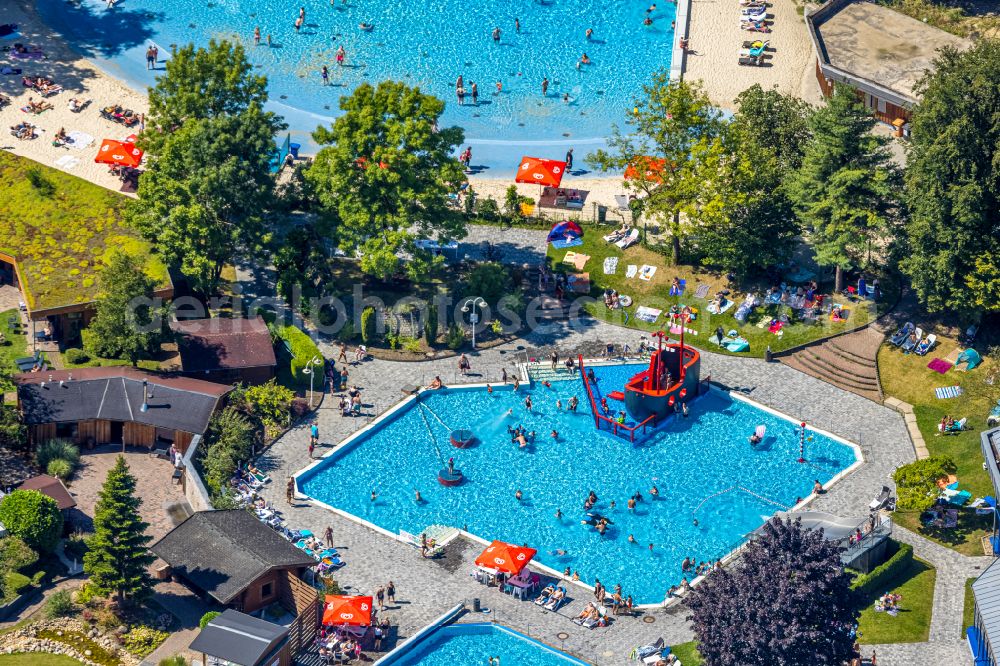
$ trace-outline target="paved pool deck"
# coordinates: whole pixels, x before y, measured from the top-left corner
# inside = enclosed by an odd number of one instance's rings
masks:
[[[307,421],[287,433],[264,454],[258,464],[269,471],[274,481],[264,494],[285,511],[290,525],[321,533],[331,524],[336,544],[347,564],[336,576],[341,585],[360,593],[371,593],[390,579],[396,584],[400,601],[389,613],[402,638],[410,635],[455,604],[478,596],[494,612],[487,616],[596,664],[620,664],[632,648],[661,636],[670,644],[692,639],[683,607],[650,613],[653,623],[640,618],[621,618],[606,629],[586,630],[569,621],[589,599],[583,589],[558,613],[542,613],[538,608],[481,586],[468,575],[480,547],[463,539],[453,543],[444,561],[422,559],[416,550],[374,530],[301,500],[288,508],[284,495],[284,479],[309,465]],[[866,514],[868,504],[883,485],[892,486],[891,475],[895,468],[916,458],[901,414],[863,398],[843,391],[781,364],[703,352],[702,376],[769,407],[860,445],[866,462],[811,503],[811,507],[844,515]],[[369,361],[350,368],[350,383],[362,387],[366,417],[341,417],[335,400],[326,400],[313,417],[321,432],[317,457],[404,398],[400,386],[425,385],[437,374],[450,384],[459,382],[456,358],[416,362]],[[534,333],[512,343],[469,355],[473,370],[464,382],[497,381],[503,366],[510,372],[524,355],[545,359],[553,348],[563,355],[579,353],[595,357],[608,342],[638,344],[638,332],[594,321],[575,326],[560,323],[544,333]],[[320,340],[321,351],[336,359],[335,344]],[[957,656],[958,650],[949,643],[944,652]],[[955,640],[960,636],[956,618]],[[891,647],[879,654],[891,654]]]

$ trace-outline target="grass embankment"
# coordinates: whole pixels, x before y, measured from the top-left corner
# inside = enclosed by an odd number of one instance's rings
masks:
[[[23,331],[19,328],[14,329],[8,325],[8,318],[15,317],[19,321],[19,312],[15,309],[0,312],[0,334],[7,341],[0,345],[0,364],[4,369],[14,373],[20,372],[15,363],[15,359],[27,356],[27,341]],[[5,373],[0,372],[0,393],[13,389],[13,384],[5,378]]]
[[[682,644],[671,646],[671,652],[677,656],[683,666],[701,666],[704,662],[703,657],[698,653],[696,642],[692,641]]]
[[[60,171],[6,152],[0,154],[0,252],[14,258],[18,265],[27,304],[33,310],[91,302],[98,293],[97,274],[115,252],[122,251],[147,258],[146,269],[160,286],[170,285],[166,266],[151,254],[151,246],[126,227],[122,215],[126,197]]]
[[[885,586],[886,590],[873,593],[872,597],[864,599],[859,622],[859,643],[866,644],[903,643],[923,642],[928,640],[932,609],[936,571],[930,564],[914,557],[912,563],[889,583]],[[894,617],[884,612],[875,612],[874,603],[885,591],[902,596],[899,604],[900,612]]]
[[[963,608],[963,619],[960,631],[960,639],[966,639],[966,628],[973,625],[975,613],[975,599],[972,590],[972,584],[978,579],[974,578],[968,578],[965,584],[965,592]]]
[[[82,666],[82,662],[67,656],[62,655],[39,653],[20,653],[18,654],[6,654],[0,655],[0,666]]]
[[[913,405],[918,426],[931,455],[949,455],[956,464],[960,487],[979,497],[992,494],[993,490],[989,477],[982,467],[983,460],[980,447],[980,433],[993,402],[982,391],[982,383],[995,361],[985,357],[982,365],[968,373],[952,369],[942,375],[928,368],[927,364],[934,358],[945,358],[959,347],[955,339],[939,337],[938,345],[925,356],[904,353],[896,347],[885,343],[879,351],[878,360],[880,376],[884,393]],[[959,511],[959,526],[952,529],[926,528],[920,523],[919,514],[912,512],[897,512],[893,518],[903,526],[966,555],[983,555],[981,540],[993,523],[991,517],[976,516],[972,508]],[[967,416],[970,430],[946,436],[940,434],[936,426],[946,414],[958,420]],[[954,385],[963,386],[963,395],[949,399],[936,399],[934,389]]]
[[[685,342],[697,347],[720,353],[730,353],[708,341],[719,326],[727,332],[735,328],[750,344],[750,350],[740,355],[763,357],[768,346],[777,352],[857,327],[867,322],[869,315],[868,303],[864,301],[850,303],[838,297],[831,302],[842,303],[850,310],[848,321],[833,323],[828,315],[821,316],[815,323],[803,321],[787,306],[773,305],[757,307],[744,324],[733,317],[746,292],[730,294],[735,304],[722,315],[711,315],[706,308],[716,292],[726,288],[727,282],[724,275],[688,265],[670,266],[665,256],[639,245],[623,250],[603,240],[602,235],[611,230],[587,226],[583,239],[583,245],[567,249],[555,249],[549,246],[548,255],[557,269],[568,273],[577,272],[574,266],[562,262],[568,251],[591,256],[581,272],[590,273],[591,295],[599,301],[585,306],[586,311],[603,320],[643,331],[654,331],[668,328],[667,312],[672,305],[688,305],[698,310],[697,317],[687,328],[697,331],[697,335],[686,335]],[[632,298],[633,304],[623,310],[610,310],[603,304],[604,289],[613,289]],[[652,280],[644,281],[638,277],[626,278],[625,273],[629,263],[641,267],[646,264],[658,267]],[[781,336],[770,333],[766,327],[757,327],[762,320],[768,322],[781,314],[788,314],[792,322],[784,325]],[[664,311],[656,323],[646,323],[635,318],[634,313],[640,305]],[[673,277],[686,280],[686,290],[682,296],[668,296]],[[614,275],[603,274],[604,260],[609,257],[618,257],[618,265]],[[707,284],[709,288],[706,299],[694,298],[699,284]],[[743,285],[761,295],[770,286],[763,283]]]

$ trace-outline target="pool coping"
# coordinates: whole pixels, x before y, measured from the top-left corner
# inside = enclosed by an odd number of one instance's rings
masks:
[[[299,479],[330,458],[340,457],[359,444],[369,432],[379,429],[394,419],[411,403],[418,402],[423,394],[432,394],[437,390],[421,387],[415,392],[405,396],[369,423],[334,445],[322,456],[292,475],[294,483],[294,495],[346,519],[410,547],[416,546],[400,534],[395,533],[356,515],[338,508],[299,491]],[[819,428],[808,427],[813,431],[851,448],[855,455],[855,462],[836,474],[822,486],[824,494],[834,485],[863,464],[865,460],[860,446],[844,438]],[[803,423],[780,411],[758,402],[720,383],[709,383],[713,389],[722,391],[731,397],[794,424]],[[582,581],[573,580],[562,572],[540,562],[533,561],[531,567],[551,577],[593,593],[595,587]],[[634,608],[647,611],[668,608],[678,604],[687,596],[683,591],[656,603],[636,604]],[[437,545],[444,545],[461,536],[487,547],[492,542],[456,526],[454,534]],[[726,566],[735,560],[752,539],[746,538],[743,542],[719,558],[720,566]],[[606,359],[584,359],[588,366],[640,364],[631,360],[618,361]],[[490,386],[489,381],[444,387],[448,391],[478,390]],[[790,513],[804,509],[820,495],[813,492],[785,512]],[[516,364],[524,383],[532,384],[528,368],[539,361]],[[692,588],[704,579],[705,574],[692,579],[689,584]]]
[[[495,621],[489,622],[478,621],[470,622],[463,622],[459,621],[462,615],[469,612],[464,603],[459,603],[450,609],[376,661],[372,666],[378,666],[382,664],[392,664],[395,659],[407,656],[412,649],[438,631],[447,627],[488,627],[515,637],[519,640],[549,651],[555,652],[569,664],[581,666],[585,666],[589,663],[570,653]]]

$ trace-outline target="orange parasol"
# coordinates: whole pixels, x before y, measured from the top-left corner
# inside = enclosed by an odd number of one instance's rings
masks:
[[[361,596],[325,595],[322,624],[327,625],[341,625],[366,626],[371,624],[372,596]]]
[[[134,143],[124,142],[108,139],[104,139],[97,155],[95,158],[95,162],[122,166],[137,167],[141,162],[143,155],[143,151],[135,146]]]
[[[640,156],[635,158],[627,167],[624,174],[624,179],[643,180],[655,182],[662,182],[661,172],[665,169],[666,160],[661,158],[655,158],[648,156]]]
[[[535,184],[543,186],[558,187],[566,169],[566,162],[532,157],[522,157],[514,182]]]
[[[537,552],[535,549],[518,546],[495,540],[486,548],[475,561],[475,565],[488,569],[498,570],[513,575],[518,575],[531,560]]]

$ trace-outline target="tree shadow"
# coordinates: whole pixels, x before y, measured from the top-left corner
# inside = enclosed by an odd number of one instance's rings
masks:
[[[163,12],[135,11],[116,6],[114,10],[107,11],[79,3],[65,3],[60,6],[59,28],[63,37],[74,50],[87,57],[113,57],[149,41],[155,35],[152,25],[166,16]]]

